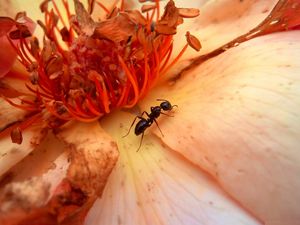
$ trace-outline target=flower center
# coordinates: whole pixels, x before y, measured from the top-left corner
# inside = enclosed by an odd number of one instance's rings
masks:
[[[28,29],[16,19],[16,30],[10,32],[9,39],[19,55],[19,60],[27,69],[30,73],[31,84],[27,84],[28,89],[36,96],[30,100],[22,99],[22,104],[11,103],[18,107],[40,113],[45,110],[49,111],[51,116],[58,120],[67,121],[73,119],[84,121],[95,120],[117,108],[130,108],[137,104],[155,84],[158,78],[167,72],[177,61],[189,45],[198,51],[201,47],[200,42],[187,31],[187,43],[177,57],[170,62],[173,46],[173,37],[176,33],[177,26],[183,22],[183,18],[198,17],[199,11],[195,9],[176,8],[173,0],[169,1],[165,8],[164,14],[159,19],[159,0],[155,1],[155,4],[142,6],[142,13],[136,10],[124,10],[124,4],[122,0],[120,8],[115,7],[111,10],[107,9],[99,1],[90,1],[89,12],[78,0],[74,0],[76,14],[71,16],[67,1],[62,0],[68,20],[64,21],[62,14],[54,1],[45,0],[40,7],[45,15],[45,22],[37,21],[43,29],[45,34],[43,48],[39,46],[37,39],[28,34]],[[106,19],[96,23],[92,18],[91,14],[95,5],[96,3],[107,12]],[[12,40],[19,38],[20,42],[17,46]],[[47,8],[51,1],[53,9]]]

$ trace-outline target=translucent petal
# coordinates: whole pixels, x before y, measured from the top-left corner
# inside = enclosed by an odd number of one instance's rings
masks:
[[[165,86],[153,92],[152,101],[148,101],[148,106],[156,104],[154,98],[165,98],[180,106],[175,111],[174,118],[160,118],[160,126],[165,135],[163,141],[191,161],[206,170],[216,178],[228,193],[229,193],[261,219],[268,224],[282,223],[287,224],[295,224],[299,221],[300,181],[299,177],[300,169],[299,139],[300,135],[300,80],[299,75],[300,63],[299,59],[300,55],[299,31],[272,34],[251,40],[208,61],[190,71],[172,86]]]
[[[127,114],[118,112],[102,122],[103,127],[117,140],[120,152],[120,158],[109,179],[101,199],[98,199],[89,213],[86,222],[87,225],[102,224],[117,224],[132,225],[155,224],[168,224],[172,225],[181,224],[197,225],[204,224],[209,225],[242,224],[256,225],[260,223],[247,213],[237,204],[233,201],[219,188],[217,184],[183,158],[173,152],[161,144],[159,140],[146,132],[141,149],[136,152],[140,142],[140,137],[132,134],[124,138],[120,137],[126,133],[134,117]]]

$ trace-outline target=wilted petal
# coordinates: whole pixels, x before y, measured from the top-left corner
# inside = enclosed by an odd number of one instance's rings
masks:
[[[20,188],[23,192],[4,195],[6,197],[4,202],[0,206],[0,222],[9,221],[12,225],[14,221],[21,221],[25,224],[30,224],[34,221],[38,224],[82,224],[85,215],[97,196],[101,196],[104,187],[108,177],[117,159],[118,155],[117,147],[110,137],[103,131],[97,122],[92,123],[71,123],[57,130],[56,135],[64,141],[66,145],[54,139],[53,135],[48,136],[45,142],[29,156],[24,159],[7,173],[7,179],[3,178],[2,183],[11,182],[4,187],[7,189],[15,186]],[[46,198],[41,199],[41,202],[37,202],[35,196],[28,193],[46,189]],[[32,177],[36,177],[38,184],[31,186],[30,184]],[[16,199],[21,199],[20,206],[7,208],[12,205],[16,203]],[[6,207],[8,211],[3,211]]]
[[[63,143],[59,142],[53,135],[48,135],[43,142],[21,161],[13,167],[1,177],[1,189],[2,191],[0,196],[1,200],[0,209],[0,224],[19,224],[21,220],[25,224],[32,224],[34,221],[40,224],[56,224],[52,220],[54,216],[53,211],[45,206],[48,200],[52,198],[58,186],[66,176],[67,169],[69,165],[67,152],[63,153],[64,147]]]
[[[146,134],[143,141],[141,149],[136,152],[140,142],[140,136],[136,137],[133,133],[124,138],[120,137],[126,133],[134,117],[127,114],[118,112],[102,122],[103,128],[114,137],[118,142],[120,153],[120,158],[109,179],[102,198],[97,201],[89,213],[85,223],[88,225],[101,224],[105,225],[112,224],[137,225],[150,224],[163,224],[167,225],[184,224],[195,225],[204,224],[209,225],[242,224],[256,225],[260,224],[237,204],[233,201],[218,187],[216,183],[209,178],[197,168],[178,155],[168,150],[155,136]]]
[[[29,178],[34,177],[43,177],[44,180],[51,184],[50,193],[54,192],[53,191],[62,180],[62,179],[66,177],[66,172],[69,165],[67,152],[63,152],[65,147],[63,143],[55,138],[52,134],[48,134],[46,138],[28,155],[21,161],[11,168],[6,175],[10,177],[9,182],[15,182],[22,181]],[[34,164],[34,169],[32,168]]]
[[[286,224],[297,224],[300,219],[299,215],[300,187],[300,156],[299,152],[300,122],[300,115],[299,111],[300,99],[299,89],[300,83],[299,73],[300,63],[299,59],[300,55],[299,31],[294,31],[265,36],[251,40],[204,63],[188,73],[173,86],[161,88],[160,91],[155,92],[155,98],[165,98],[178,105],[174,118],[166,118],[158,122],[165,135],[163,141],[194,163],[206,170],[216,178],[224,188],[228,192],[267,224],[275,224],[275,222]],[[147,104],[154,105],[153,101]]]
[[[107,135],[97,122],[91,123],[81,123],[77,122],[66,126],[57,134],[69,147],[71,164],[68,170],[68,178],[74,185],[78,187],[86,193],[90,195],[96,195],[101,196],[104,187],[108,177],[114,166],[118,158],[118,150],[116,145],[109,135]]]

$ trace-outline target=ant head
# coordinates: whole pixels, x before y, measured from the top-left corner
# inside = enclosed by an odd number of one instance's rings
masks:
[[[160,108],[164,110],[165,111],[169,111],[173,109],[173,107],[179,107],[176,105],[171,105],[171,104],[168,100],[162,99],[157,99],[157,101],[162,101],[160,105]]]
[[[169,101],[165,101],[161,103],[160,106],[164,111],[168,111],[172,109],[172,106],[170,102]]]

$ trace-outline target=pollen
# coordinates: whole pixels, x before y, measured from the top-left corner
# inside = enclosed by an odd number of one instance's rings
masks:
[[[14,20],[9,20],[15,28],[6,36],[18,55],[18,59],[26,68],[30,75],[26,85],[33,97],[22,99],[21,105],[8,100],[14,106],[37,113],[47,112],[51,117],[50,121],[67,121],[71,120],[92,121],[110,113],[113,109],[124,108],[130,108],[136,105],[155,85],[160,76],[164,75],[178,60],[189,46],[198,51],[201,47],[200,43],[196,37],[187,32],[187,43],[177,57],[171,57],[173,46],[173,37],[177,32],[177,26],[183,23],[183,18],[193,18],[199,16],[199,10],[191,9],[177,8],[172,0],[166,4],[163,14],[160,17],[160,4],[158,0],[149,1],[141,7],[141,11],[125,9],[125,1],[120,1],[111,9],[107,8],[99,1],[90,1],[87,10],[79,0],[74,0],[74,11],[72,15],[67,0],[61,0],[63,7],[59,7],[54,0],[45,0],[40,7],[45,19],[36,23],[45,31],[42,45],[30,32],[22,20],[27,14],[19,13]],[[99,7],[106,14],[105,18],[97,19],[95,7]],[[13,136],[19,137],[19,130],[15,130]],[[66,19],[61,15],[68,15]]]

